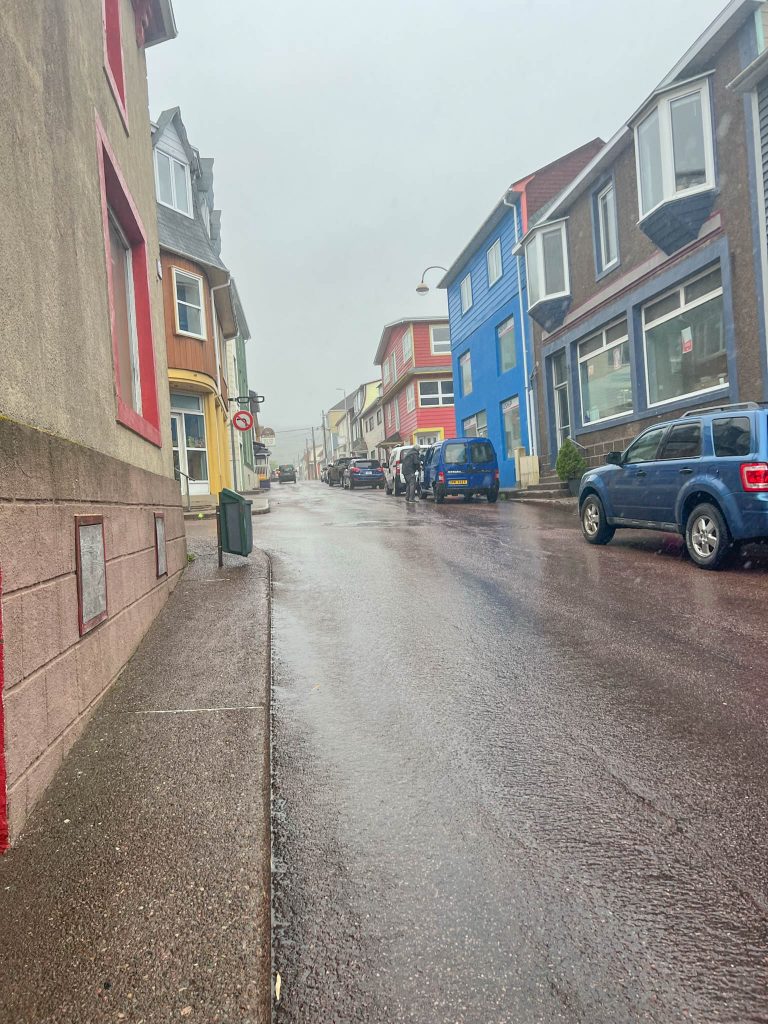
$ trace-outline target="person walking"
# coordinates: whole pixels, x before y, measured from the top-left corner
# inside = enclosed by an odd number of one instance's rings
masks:
[[[417,448],[412,448],[403,458],[401,464],[402,473],[406,481],[406,502],[414,502],[416,494],[416,486],[420,469],[420,454]]]

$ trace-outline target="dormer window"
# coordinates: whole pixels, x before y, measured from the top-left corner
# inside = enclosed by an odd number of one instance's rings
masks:
[[[635,127],[635,138],[640,214],[641,222],[666,203],[715,189],[713,137],[711,119],[709,84],[708,79],[697,84],[677,89],[659,98],[655,106]]]
[[[176,210],[188,216],[192,217],[190,170],[188,165],[160,150],[156,149],[155,154],[157,194],[158,200],[161,204]]]

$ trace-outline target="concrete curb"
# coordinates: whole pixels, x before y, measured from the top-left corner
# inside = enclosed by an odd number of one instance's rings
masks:
[[[184,519],[188,521],[192,521],[211,520],[216,518],[216,510],[208,510],[192,511],[184,511]],[[263,515],[267,514],[271,512],[271,507],[268,499],[265,506],[255,507],[252,508],[252,516]]]

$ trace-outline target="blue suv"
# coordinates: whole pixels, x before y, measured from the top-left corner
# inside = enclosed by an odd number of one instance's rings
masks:
[[[499,491],[499,471],[496,453],[491,441],[484,437],[462,437],[441,441],[427,451],[422,463],[421,497],[426,498],[429,493],[433,494],[436,503],[442,503],[448,495],[462,495],[465,501],[470,501],[475,494],[485,495],[490,503],[497,502]]]
[[[741,542],[768,538],[768,411],[754,402],[689,412],[678,419],[649,427],[623,452],[608,452],[605,466],[588,471],[582,478],[578,503],[583,534],[588,543],[601,545],[610,542],[617,528],[627,527],[676,532],[683,535],[691,559],[702,568],[715,569],[721,566],[734,546]]]

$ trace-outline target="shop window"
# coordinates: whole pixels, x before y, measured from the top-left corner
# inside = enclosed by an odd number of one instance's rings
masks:
[[[646,366],[648,405],[653,406],[685,397],[700,395],[726,387],[729,383],[723,307],[723,293],[720,269],[715,268],[676,288],[646,305],[643,310],[644,349]]]
[[[513,459],[515,450],[522,447],[522,438],[520,414],[519,396],[514,396],[501,404],[502,411],[506,458]]]
[[[630,353],[626,320],[622,320],[579,343],[578,350],[582,419],[585,424],[598,422],[631,412],[633,408],[632,387],[630,365]]]

